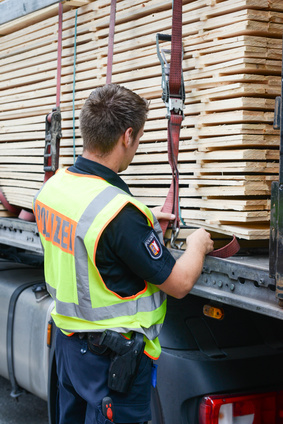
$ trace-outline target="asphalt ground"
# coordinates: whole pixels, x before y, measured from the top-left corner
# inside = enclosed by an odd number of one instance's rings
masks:
[[[48,420],[47,403],[41,399],[29,393],[23,393],[17,400],[13,399],[10,395],[11,389],[11,385],[9,381],[1,377],[0,378],[0,424],[48,424]],[[149,424],[152,424],[150,420]]]
[[[0,377],[0,424],[48,424],[47,403],[41,399],[29,393],[24,393],[16,400],[10,396],[11,388],[10,382],[4,378]]]

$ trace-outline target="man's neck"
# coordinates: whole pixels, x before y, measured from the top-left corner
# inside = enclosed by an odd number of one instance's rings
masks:
[[[114,155],[110,153],[108,154],[101,154],[90,152],[85,150],[81,156],[85,158],[101,164],[102,165],[110,169],[116,173],[118,173],[119,168],[119,164],[117,164],[115,160]]]

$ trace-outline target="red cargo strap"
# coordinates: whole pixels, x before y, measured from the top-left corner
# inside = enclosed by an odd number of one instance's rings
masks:
[[[112,79],[112,72],[113,60],[114,42],[115,26],[116,6],[116,0],[111,0],[110,19],[109,29],[108,48],[107,63],[106,84],[110,84]]]
[[[18,207],[10,204],[6,198],[1,189],[0,192],[0,201],[3,205],[6,210],[21,219],[28,221],[33,222],[35,221],[34,214]]]
[[[240,247],[240,246],[234,234],[233,237],[232,241],[223,247],[215,250],[209,253],[208,255],[221,258],[226,258],[230,257],[234,255],[239,251]]]
[[[177,167],[178,154],[179,146],[179,138],[180,128],[182,120],[182,115],[172,114],[168,123],[168,159],[171,167],[172,173],[172,180],[171,185],[164,204],[161,211],[175,214],[175,219],[173,225],[178,229],[180,220],[179,217],[179,173]],[[160,225],[162,229],[164,235],[167,229],[169,222],[166,220],[160,220]]]
[[[173,3],[172,29],[171,46],[171,56],[169,82],[169,93],[170,99],[169,101],[170,115],[168,123],[168,157],[172,172],[172,182],[169,191],[162,209],[163,212],[167,212],[175,214],[175,218],[172,227],[171,247],[177,247],[175,240],[179,232],[180,227],[179,206],[179,174],[177,166],[178,164],[179,140],[181,125],[183,118],[181,111],[174,110],[173,103],[170,107],[170,100],[180,99],[180,95],[182,80],[182,0],[174,0]],[[238,241],[234,235],[233,240],[225,246],[210,253],[210,256],[225,258],[232,256],[239,251],[240,247]],[[160,224],[164,235],[167,229],[169,222],[161,219]]]
[[[172,172],[172,182],[166,199],[162,209],[163,212],[175,213],[175,219],[173,223],[173,229],[175,230],[180,228],[179,210],[179,175],[177,167],[178,162],[179,140],[181,125],[183,117],[179,110],[178,112],[171,108],[168,123],[168,157]],[[180,94],[182,81],[182,0],[174,0],[173,4],[172,21],[171,52],[169,83],[169,103],[172,98],[180,98]],[[168,226],[169,222],[161,219],[160,224],[164,235]]]
[[[58,31],[57,54],[57,76],[56,99],[56,108],[60,107],[61,82],[62,58],[62,41],[63,19],[63,5],[60,1],[58,11]],[[46,171],[45,174],[44,179],[44,183],[51,177],[54,175],[54,171]],[[52,111],[48,116],[49,123],[51,120]],[[48,165],[51,166],[51,156],[48,160]],[[58,150],[58,154],[59,156],[59,152]]]
[[[22,209],[18,216],[18,218],[24,220],[24,221],[35,222],[35,217],[33,213],[34,212],[30,212],[24,209]]]
[[[174,0],[173,3],[172,28],[171,49],[171,54],[170,71],[169,80],[170,96],[179,96],[181,87],[182,63],[182,0]]]
[[[56,99],[56,107],[60,107],[60,103],[61,85],[61,79],[62,59],[62,37],[63,17],[63,5],[60,1],[59,5],[58,16],[58,34],[57,55],[57,78]]]
[[[0,192],[0,200],[4,207],[10,212],[15,215],[18,215],[21,209],[22,208],[20,208],[16,206],[11,205],[6,198],[1,189]]]

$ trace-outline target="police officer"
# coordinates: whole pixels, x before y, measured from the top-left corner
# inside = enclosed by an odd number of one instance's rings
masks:
[[[56,357],[59,386],[58,424],[109,423],[114,421],[118,423],[144,423],[151,419],[150,406],[150,396],[152,360],[159,357],[161,350],[158,338],[166,312],[166,294],[179,298],[184,297],[191,289],[200,275],[205,255],[213,249],[213,243],[205,230],[199,229],[187,238],[187,248],[177,262],[159,239],[154,227],[154,219],[174,219],[172,215],[162,213],[158,207],[153,212],[132,196],[127,185],[117,174],[125,170],[131,162],[137,150],[148,112],[148,102],[126,88],[111,83],[93,90],[80,113],[80,128],[83,140],[83,153],[72,167],[60,171],[47,181],[34,200],[34,211],[45,254],[45,275],[48,291],[56,302],[52,315],[58,329],[56,337]]]

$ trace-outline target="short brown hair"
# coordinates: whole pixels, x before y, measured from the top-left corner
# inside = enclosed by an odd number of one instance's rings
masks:
[[[80,115],[80,129],[83,140],[83,149],[91,152],[98,151],[102,154],[108,153],[113,149],[121,135],[130,127],[133,129],[132,135],[135,140],[139,131],[143,128],[146,120],[149,107],[148,101],[125,87],[114,84],[108,84],[101,87],[96,88],[90,95],[82,108]]]

